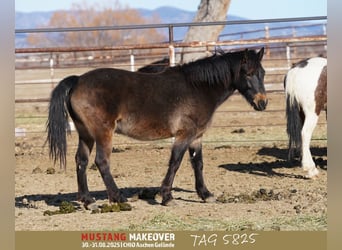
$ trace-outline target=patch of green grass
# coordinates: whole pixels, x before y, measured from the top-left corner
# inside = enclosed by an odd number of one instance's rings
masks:
[[[116,203],[112,204],[105,204],[100,207],[100,209],[94,210],[93,209],[92,214],[101,213],[119,212],[122,211],[131,211],[132,209],[131,205],[128,203]]]
[[[189,223],[186,222],[175,215],[162,213],[155,216],[143,224],[132,224],[127,228],[125,230],[139,231],[140,230],[177,230],[189,230]]]
[[[267,226],[270,226],[281,231],[326,231],[327,229],[327,214],[323,214],[319,215],[302,215],[290,218],[284,217],[277,218],[272,220],[271,222],[272,224]]]
[[[44,211],[43,215],[45,216],[46,215],[50,216],[52,215],[65,214],[72,213],[76,212],[76,208],[74,207],[72,203],[66,201],[62,201],[59,207],[59,210],[56,211],[52,211],[48,210]]]
[[[162,230],[169,230],[180,231],[184,230],[193,231],[202,231],[200,230],[211,231],[217,230],[224,231],[242,231],[246,230],[261,231],[323,231],[327,230],[327,214],[319,215],[298,215],[290,217],[286,216],[274,218],[268,220],[263,218],[259,220],[221,220],[206,218],[180,218],[179,216],[172,214],[161,213],[141,224],[132,224],[127,228],[122,228],[119,230],[130,230],[134,231],[155,230],[157,231]]]

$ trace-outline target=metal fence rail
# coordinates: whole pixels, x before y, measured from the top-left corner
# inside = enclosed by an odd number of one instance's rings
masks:
[[[239,25],[254,24],[263,23],[290,22],[311,21],[315,21],[326,20],[328,16],[316,16],[314,17],[285,18],[269,19],[247,20],[224,21],[208,22],[194,22],[178,23],[156,24],[130,25],[101,26],[89,27],[78,27],[56,28],[45,28],[23,29],[16,29],[15,32],[16,34],[25,33],[39,33],[62,32],[69,32],[88,31],[111,30],[125,30],[140,29],[163,28],[169,28],[172,35],[173,33],[172,29],[176,27],[206,26],[229,25]],[[169,41],[173,42],[173,35],[169,37]]]

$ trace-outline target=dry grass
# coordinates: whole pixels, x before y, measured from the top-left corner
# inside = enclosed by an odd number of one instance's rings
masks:
[[[321,215],[302,215],[289,217],[285,216],[261,221],[262,220],[239,219],[241,220],[222,220],[203,218],[200,217],[196,218],[188,218],[187,220],[181,219],[177,216],[169,213],[160,213],[142,224],[132,224],[126,228],[120,228],[120,230],[143,231],[143,230],[152,231],[169,231],[167,230],[176,231],[213,231],[211,230],[220,231],[242,231],[246,230],[267,231],[323,231],[327,230],[327,214]]]

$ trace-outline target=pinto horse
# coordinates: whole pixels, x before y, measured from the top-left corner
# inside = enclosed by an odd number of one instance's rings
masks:
[[[59,160],[62,168],[66,163],[66,152],[67,148],[66,135],[68,128],[68,114],[72,118],[79,136],[78,148],[75,156],[78,187],[78,199],[83,202],[86,208],[95,201],[91,196],[88,189],[86,172],[89,156],[96,142],[96,149],[95,162],[106,186],[109,202],[126,202],[127,200],[120,192],[110,172],[110,160],[113,131],[140,140],[153,140],[174,137],[168,169],[160,189],[160,193],[162,197],[162,205],[169,205],[173,198],[171,192],[174,178],[182,160],[184,153],[188,150],[195,175],[195,186],[198,196],[205,201],[212,201],[213,195],[206,187],[202,172],[203,167],[201,138],[211,122],[214,111],[237,89],[255,109],[262,112],[268,104],[263,81],[265,72],[261,63],[264,52],[264,47],[259,51],[247,50],[218,54],[179,66],[169,67],[159,73],[152,73],[131,72],[123,70],[110,68],[101,68],[93,70],[79,76],[69,76],[62,80],[53,91],[51,95],[47,125],[47,141],[49,145],[50,156],[55,162]]]
[[[317,176],[319,172],[312,158],[310,150],[310,143],[313,131],[318,121],[319,113],[323,110],[327,111],[327,58],[316,57],[303,60],[295,64],[288,72],[285,77],[284,82],[286,97],[287,132],[289,139],[289,151],[288,158],[292,161],[298,154],[301,159],[301,164],[303,168],[307,173],[306,177],[311,178]]]

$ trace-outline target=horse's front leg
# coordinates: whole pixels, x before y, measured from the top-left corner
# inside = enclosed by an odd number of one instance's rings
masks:
[[[114,180],[110,171],[110,165],[111,145],[112,139],[111,135],[109,136],[108,136],[104,139],[100,141],[97,141],[96,150],[95,162],[98,168],[102,178],[106,187],[107,192],[109,200],[109,202],[125,202],[128,200],[123,196],[122,196],[120,191],[117,186]]]
[[[176,141],[173,146],[172,149],[171,156],[169,161],[169,165],[167,173],[162,183],[161,189],[160,191],[162,198],[162,205],[169,205],[172,203],[170,203],[173,199],[171,192],[174,179],[176,173],[179,168],[180,165],[183,158],[184,154],[188,147],[188,144],[184,142],[178,142]]]
[[[194,171],[195,177],[195,186],[198,196],[207,202],[211,202],[215,201],[215,199],[212,193],[210,193],[206,186],[204,182],[203,173],[203,166],[202,147],[201,138],[199,138],[192,143],[189,148],[189,152],[191,164]]]

